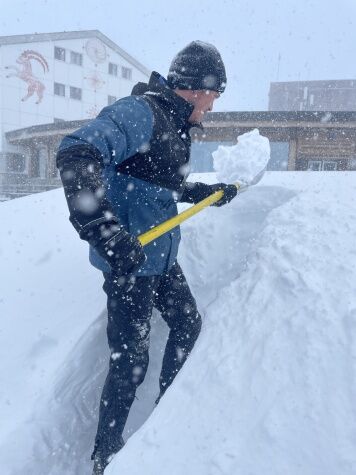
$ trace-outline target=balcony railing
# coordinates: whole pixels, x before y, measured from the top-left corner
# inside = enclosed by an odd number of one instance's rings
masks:
[[[31,178],[26,175],[15,173],[0,173],[0,200],[5,200],[28,195],[31,194],[47,191],[61,187],[61,182],[59,178],[53,178],[43,179],[35,177],[36,178]]]

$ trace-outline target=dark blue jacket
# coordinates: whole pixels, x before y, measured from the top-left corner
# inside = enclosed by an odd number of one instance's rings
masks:
[[[137,236],[177,214],[177,202],[181,195],[189,170],[190,143],[188,118],[190,117],[193,107],[167,87],[164,79],[154,72],[148,86],[144,87],[145,93],[141,95],[133,95],[119,100],[112,105],[104,108],[94,120],[63,139],[59,151],[78,145],[91,145],[99,152],[104,164],[103,177],[106,184],[106,194],[117,217],[129,232]],[[177,227],[144,247],[148,259],[137,274],[142,276],[159,275],[170,269],[177,257],[181,229]],[[108,263],[91,248],[90,253],[90,262],[103,272],[111,272]]]

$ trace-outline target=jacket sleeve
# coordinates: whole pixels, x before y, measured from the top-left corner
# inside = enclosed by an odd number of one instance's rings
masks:
[[[57,165],[59,169],[70,214],[70,220],[80,237],[96,248],[104,248],[103,243],[114,238],[118,243],[122,241],[125,231],[112,209],[111,204],[106,197],[106,192],[102,172],[105,165],[118,164],[146,147],[151,137],[153,128],[153,114],[148,104],[141,98],[131,96],[118,101],[111,106],[104,108],[96,119],[64,138],[60,145],[57,155]],[[110,254],[106,259],[110,262]]]
[[[118,164],[141,150],[146,150],[152,135],[153,127],[153,113],[147,102],[142,97],[136,96],[128,96],[103,109],[98,116],[87,124],[63,139],[59,148],[59,155],[66,149],[81,145],[95,149],[95,154],[99,153],[104,166],[111,163]]]

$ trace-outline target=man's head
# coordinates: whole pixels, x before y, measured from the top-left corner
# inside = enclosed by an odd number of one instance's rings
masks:
[[[212,111],[213,107],[214,100],[220,96],[219,92],[208,90],[187,90],[175,89],[175,92],[186,100],[194,106],[194,110],[189,118],[189,123],[200,123],[202,120],[205,113],[209,111]]]
[[[193,41],[179,52],[172,61],[167,78],[168,84],[177,93],[195,106],[192,115],[189,120],[191,122],[200,122],[205,112],[212,110],[214,100],[225,90],[226,82],[226,74],[224,64],[219,52],[213,45],[199,41]]]

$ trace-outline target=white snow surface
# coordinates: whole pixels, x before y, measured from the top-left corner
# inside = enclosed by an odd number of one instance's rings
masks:
[[[167,329],[159,316],[154,314],[149,372],[130,415],[125,437],[138,429],[105,471],[105,475],[219,475],[354,475],[356,471],[356,202],[356,174],[352,172],[267,172],[262,181],[224,207],[207,209],[181,226],[183,237],[179,259],[196,298],[203,320],[202,332],[189,359],[164,397],[147,420],[158,392],[158,376]],[[1,281],[0,286],[0,441],[1,475],[86,475],[91,473],[90,454],[96,429],[98,401],[108,362],[105,331],[106,315],[101,275],[87,263],[87,245],[79,240],[67,219],[67,211],[62,189],[0,204],[2,229],[0,252]],[[213,183],[217,177],[210,174],[193,178]]]
[[[218,181],[230,183],[233,182],[240,182],[248,185],[252,183],[254,178],[265,169],[270,158],[270,146],[268,138],[260,135],[258,129],[255,129],[238,137],[236,145],[228,146],[224,145],[220,145],[217,150],[213,152],[214,168],[216,172]]]

